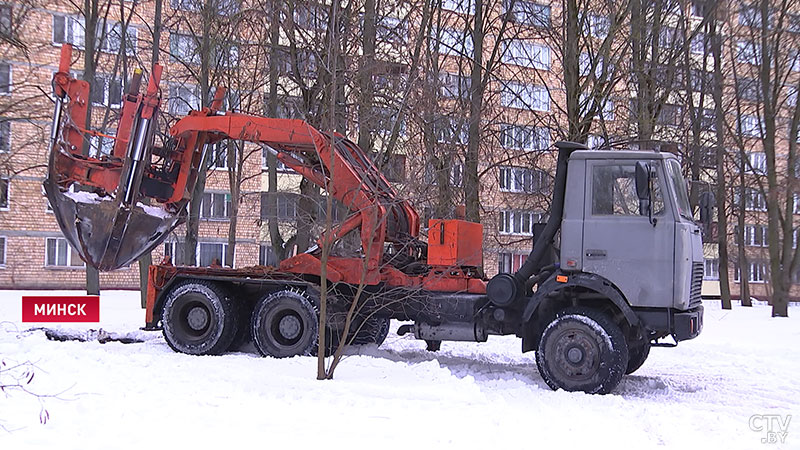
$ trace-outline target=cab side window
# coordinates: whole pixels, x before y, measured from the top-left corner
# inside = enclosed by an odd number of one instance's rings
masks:
[[[592,168],[592,215],[625,215],[629,216],[636,215],[647,216],[646,208],[642,208],[636,194],[635,175],[635,165],[597,165]],[[664,204],[659,181],[657,175],[652,178],[651,188],[652,192],[653,215],[663,214]]]

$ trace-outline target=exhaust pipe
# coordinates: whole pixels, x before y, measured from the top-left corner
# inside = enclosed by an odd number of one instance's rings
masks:
[[[560,228],[563,214],[566,185],[568,160],[573,151],[589,149],[583,144],[565,141],[560,141],[555,143],[558,153],[553,196],[549,218],[542,232],[537,239],[530,254],[517,272],[513,274],[501,273],[492,278],[487,285],[487,295],[492,303],[501,307],[506,307],[512,304],[523,294],[525,284],[531,276],[535,275],[541,270],[543,258],[552,247],[553,239]]]

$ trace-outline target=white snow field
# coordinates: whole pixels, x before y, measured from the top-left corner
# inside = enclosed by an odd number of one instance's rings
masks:
[[[144,343],[49,342],[42,331],[25,331],[46,324],[21,323],[21,295],[28,294],[54,295],[66,293],[6,291],[0,294],[0,357],[8,367],[28,361],[35,365],[35,376],[26,389],[46,397],[38,398],[14,388],[0,394],[0,449],[222,449],[247,448],[406,449],[410,448],[509,449],[526,448],[577,449],[644,449],[648,448],[717,449],[800,448],[800,307],[791,307],[789,319],[772,319],[767,305],[722,311],[717,303],[706,303],[705,329],[699,337],[672,349],[654,348],[644,367],[625,378],[615,392],[605,396],[549,390],[536,370],[533,353],[521,354],[519,339],[490,337],[488,343],[444,343],[439,353],[427,353],[422,342],[391,333],[382,347],[364,348],[345,357],[332,381],[315,381],[316,358],[305,357],[277,360],[246,353],[201,357],[173,353],[159,332],[139,332],[144,320],[137,292],[102,292],[100,324],[61,324],[62,328],[79,331],[91,328],[145,338]],[[782,429],[767,416],[775,415],[782,425],[791,414],[783,443],[765,444]],[[42,408],[46,409],[49,419],[41,425]],[[7,370],[0,381],[9,382]]]

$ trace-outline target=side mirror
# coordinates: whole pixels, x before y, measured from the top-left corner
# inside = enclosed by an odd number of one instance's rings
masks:
[[[650,169],[649,165],[641,161],[636,163],[635,172],[635,180],[637,197],[641,201],[650,199]]]
[[[707,230],[713,219],[712,214],[716,202],[714,194],[709,191],[707,191],[700,194],[699,203],[700,222]]]

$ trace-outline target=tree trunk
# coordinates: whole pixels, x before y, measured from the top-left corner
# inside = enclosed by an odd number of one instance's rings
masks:
[[[714,69],[714,80],[712,93],[715,107],[714,112],[715,116],[716,174],[717,233],[718,253],[718,268],[722,309],[732,309],[729,274],[728,235],[728,223],[726,202],[727,196],[725,165],[726,150],[725,145],[725,111],[723,107],[723,86],[724,80],[722,70],[723,63],[722,56],[722,38],[717,31],[717,21],[713,20],[709,25],[711,38]]]
[[[154,22],[153,25],[153,47],[152,51],[151,64],[154,65],[159,62],[160,42],[162,4],[162,0],[155,0]],[[140,278],[140,289],[141,303],[142,309],[146,307],[148,284],[148,273],[149,267],[152,263],[152,252],[147,252],[140,258],[138,262]]]
[[[202,199],[205,188],[210,149],[206,146],[198,172],[197,180],[191,195],[191,200],[188,206],[188,214],[186,225],[184,260],[185,265],[196,265],[198,261],[197,256],[198,239],[200,211]],[[200,73],[199,80],[200,88],[201,108],[207,105],[209,101],[211,52],[212,48],[210,35],[212,22],[215,14],[213,5],[211,0],[205,0],[202,15],[202,33],[200,41]]]
[[[480,184],[478,174],[478,165],[480,145],[480,136],[482,117],[482,101],[485,88],[483,81],[483,43],[484,37],[483,0],[475,0],[475,8],[472,34],[473,42],[473,49],[471,69],[471,91],[468,130],[468,143],[465,158],[463,182],[466,207],[466,220],[474,222],[480,222]]]
[[[99,5],[97,0],[84,0],[85,23],[84,24],[84,66],[83,79],[89,83],[91,88],[96,88],[95,78],[96,72],[96,33],[99,16]],[[88,295],[99,295],[99,272],[96,268],[86,265],[86,290]],[[87,102],[86,123],[86,129],[92,129],[92,102]],[[88,156],[89,150],[89,143],[88,139],[84,139],[84,145],[82,151],[84,156]]]
[[[244,155],[244,152],[240,150],[243,144],[236,141],[228,140],[228,150],[226,154],[227,160],[230,197],[229,225],[228,236],[228,245],[226,251],[225,259],[230,267],[234,267],[234,260],[236,241],[236,233],[238,222],[239,203],[241,192],[241,178]]]
[[[373,74],[375,68],[376,24],[376,0],[364,0],[363,33],[362,45],[363,51],[362,63],[359,69],[360,99],[358,110],[359,129],[358,134],[358,146],[368,154],[373,150],[371,141],[373,122],[374,83]]]

